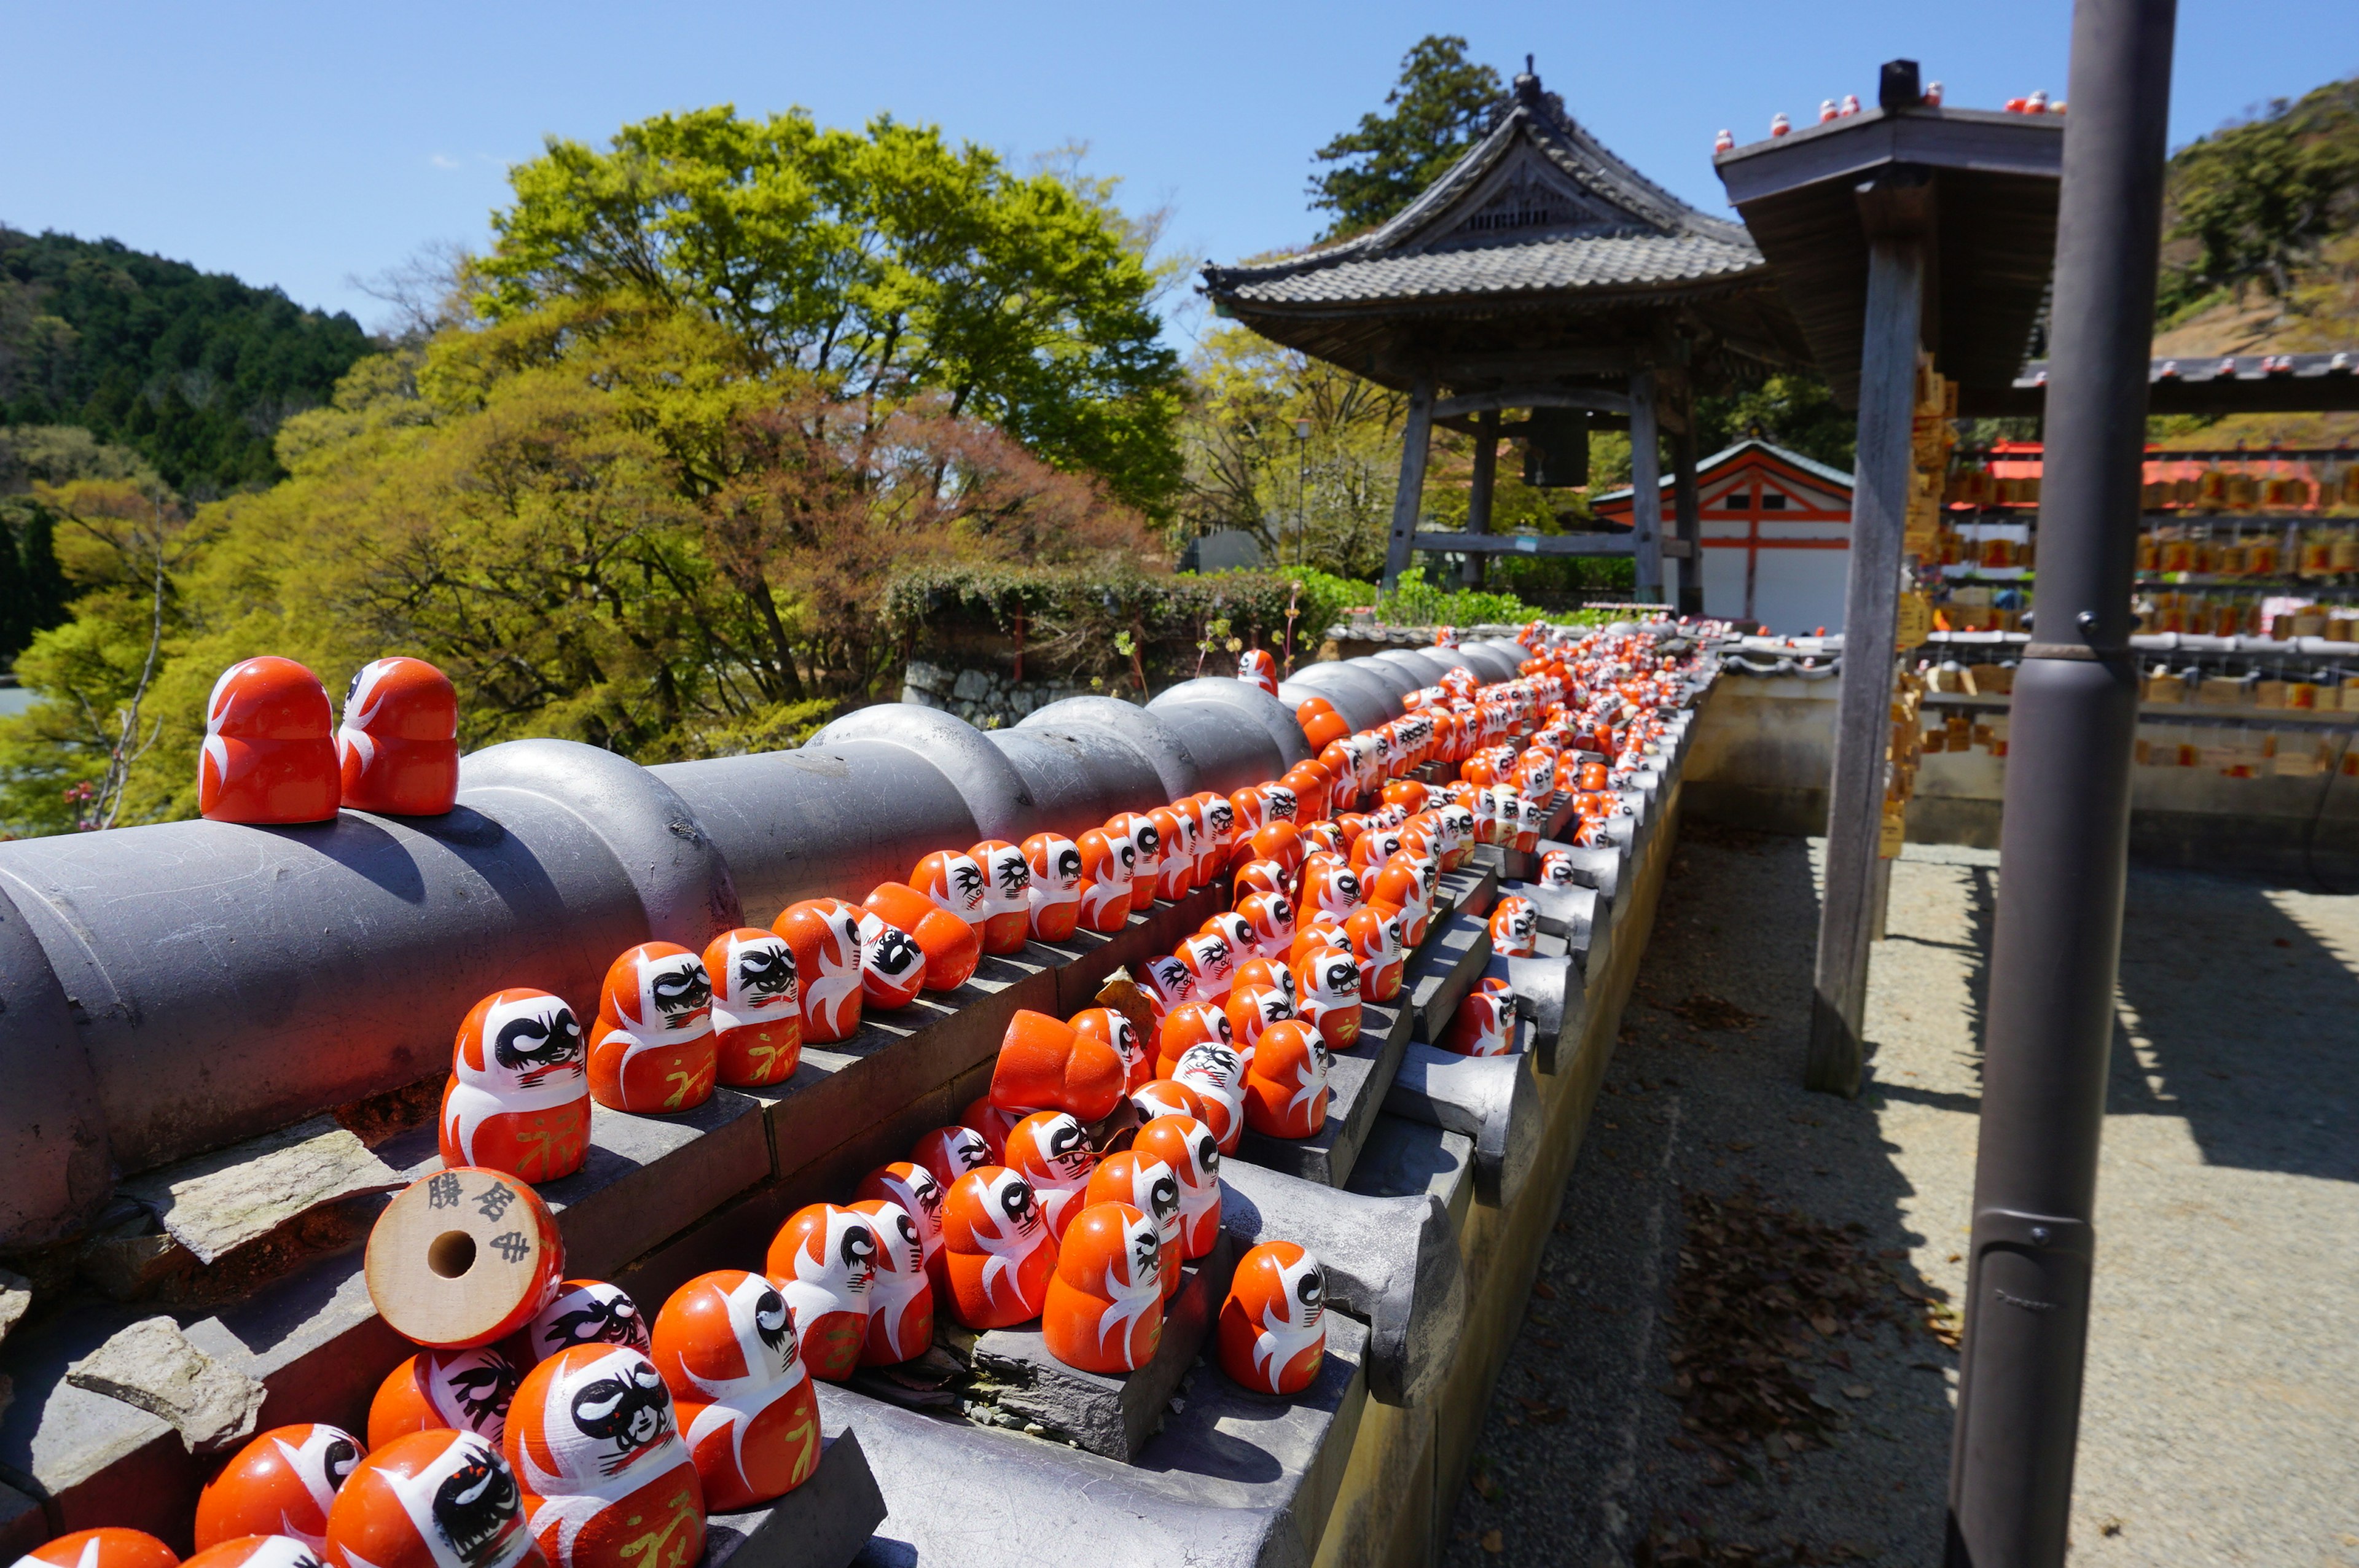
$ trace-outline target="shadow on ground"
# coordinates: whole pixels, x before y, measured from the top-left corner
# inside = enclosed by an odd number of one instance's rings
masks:
[[[1798,1074],[1806,1038],[1817,904],[1807,841],[1690,823],[1684,828],[1635,995],[1519,1337],[1478,1444],[1474,1476],[1443,1541],[1451,1564],[1526,1563],[1933,1562],[1940,1558],[1954,1354],[1925,1326],[1926,1281],[1908,1264],[1907,1184],[1887,1157],[1870,1108],[1802,1091]],[[1795,1314],[1765,1303],[1763,1340],[1780,1348],[1749,1398],[1803,1389],[1799,1453],[1774,1435],[1721,1446],[1682,1422],[1698,1409],[1695,1381],[1680,1396],[1671,1357],[1687,1327],[1666,1315],[1686,1247],[1691,1270],[1709,1274],[1689,1235],[1690,1208],[1756,1194],[1853,1244],[1880,1287],[1875,1315],[1791,1334]]]

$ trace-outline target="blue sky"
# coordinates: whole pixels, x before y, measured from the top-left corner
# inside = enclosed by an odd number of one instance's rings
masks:
[[[0,106],[0,222],[118,239],[380,322],[386,309],[353,286],[440,240],[481,244],[509,165],[535,155],[548,134],[599,142],[624,122],[665,110],[730,101],[747,113],[802,104],[828,124],[856,124],[885,110],[1020,157],[1082,141],[1093,171],[1124,177],[1126,205],[1169,208],[1169,246],[1224,260],[1304,241],[1317,227],[1302,199],[1310,150],[1378,104],[1408,45],[1430,30],[1463,33],[1476,56],[1509,73],[1530,50],[1545,82],[1609,144],[1657,179],[1709,211],[1723,210],[1708,149],[1723,125],[1750,141],[1778,110],[1806,122],[1822,97],[1872,93],[1879,60],[1913,55],[1955,104],[1989,106],[2038,87],[2063,94],[2070,5],[2060,3],[1674,0],[1434,6],[1380,0],[1141,6],[1099,4],[451,5],[67,4],[0,0],[11,65]],[[2350,0],[2182,0],[2172,121],[2175,146],[2262,102],[2359,70],[2359,5]]]

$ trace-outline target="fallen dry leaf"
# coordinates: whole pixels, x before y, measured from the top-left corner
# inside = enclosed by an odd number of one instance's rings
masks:
[[[1851,1384],[1843,1387],[1843,1391],[1846,1397],[1854,1400],[1864,1400],[1872,1397],[1873,1390],[1870,1386],[1864,1384]]]
[[[1504,1540],[1502,1532],[1497,1528],[1484,1531],[1480,1540],[1480,1545],[1486,1553],[1496,1554],[1504,1552]]]
[[[1532,1294],[1539,1299],[1552,1302],[1558,1299],[1556,1292],[1544,1281],[1536,1281],[1532,1288]]]

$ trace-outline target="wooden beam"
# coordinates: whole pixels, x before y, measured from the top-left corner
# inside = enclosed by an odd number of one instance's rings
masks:
[[[1704,611],[1700,556],[1696,548],[1700,541],[1700,506],[1697,469],[1698,444],[1693,427],[1691,398],[1683,392],[1680,400],[1684,419],[1673,440],[1673,488],[1676,538],[1689,546],[1680,575],[1677,606],[1681,615],[1701,617]]]
[[[1469,494],[1467,533],[1484,535],[1489,533],[1494,497],[1501,416],[1495,408],[1479,414]],[[1470,552],[1462,568],[1462,583],[1468,588],[1480,588],[1484,583],[1488,555]]]
[[[1430,453],[1431,425],[1434,415],[1434,377],[1426,372],[1413,381],[1406,422],[1402,458],[1381,589],[1389,593],[1396,588],[1399,576],[1408,568],[1411,544],[1421,512],[1422,488]]]
[[[1628,402],[1631,427],[1634,557],[1636,562],[1634,597],[1640,601],[1663,602],[1659,451],[1656,417],[1656,378],[1651,371],[1639,371],[1631,377]]]
[[[1888,230],[1870,243],[1843,660],[1829,795],[1829,817],[1811,1026],[1805,1065],[1806,1087],[1849,1096],[1857,1094],[1862,1068],[1862,1028],[1880,866],[1878,846],[1886,784],[1903,536],[1911,468],[1911,432],[1923,279],[1921,242]]]
[[[1565,349],[1471,351],[1449,355],[1440,368],[1443,380],[1452,386],[1490,380],[1539,383],[1555,377],[1590,375],[1619,378],[1628,375],[1637,363],[1632,350],[1618,348],[1569,348]],[[1408,366],[1400,366],[1399,373],[1407,373]],[[1389,355],[1382,362],[1390,366]]]
[[[1547,406],[1581,408],[1610,413],[1629,413],[1630,402],[1624,395],[1604,389],[1576,389],[1527,386],[1450,397],[1438,403],[1433,416],[1445,419],[1495,409]]]
[[[1419,532],[1413,538],[1414,549],[1461,554],[1567,556],[1617,556],[1636,553],[1634,533],[1591,533],[1548,535]],[[1691,549],[1684,541],[1658,541],[1662,556],[1677,558],[1688,557]]]

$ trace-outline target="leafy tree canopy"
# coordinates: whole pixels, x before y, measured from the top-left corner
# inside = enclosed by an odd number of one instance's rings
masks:
[[[1129,504],[1160,510],[1178,478],[1178,368],[1151,305],[1163,278],[1147,254],[1148,235],[1113,205],[1113,183],[1052,170],[1020,175],[986,148],[948,143],[937,129],[877,118],[862,132],[821,129],[801,110],[756,121],[722,106],[627,124],[603,151],[552,138],[544,156],[514,170],[515,204],[494,216],[496,249],[477,265],[477,308],[495,322],[513,322],[556,300],[651,299],[709,319],[729,334],[754,372],[799,370],[837,396],[893,401],[939,393],[946,416],[985,419],[1061,469],[1095,474]]]
[[[270,482],[281,474],[272,455],[271,434],[287,415],[324,403],[337,380],[372,344],[351,316],[302,309],[279,292],[136,251],[112,240],[91,242],[52,232],[32,236],[0,226],[0,427],[81,425],[99,440],[130,448],[172,486],[201,496]]]
[[[2321,243],[2359,222],[2359,77],[2325,84],[2295,102],[2277,100],[2259,117],[2200,139],[2173,156],[2169,172],[2169,234],[2176,255],[2167,256],[2163,293],[2165,311],[2196,302],[2213,291],[2256,282],[2273,297],[2288,295],[2296,269],[2315,257]]]
[[[1467,40],[1456,35],[1430,35],[1418,41],[1404,57],[1399,80],[1385,100],[1389,112],[1363,114],[1357,128],[1339,135],[1312,155],[1316,161],[1333,166],[1313,175],[1310,187],[1310,207],[1336,214],[1325,237],[1337,238],[1372,227],[1401,210],[1488,132],[1490,111],[1506,94],[1498,71],[1466,59]]]

